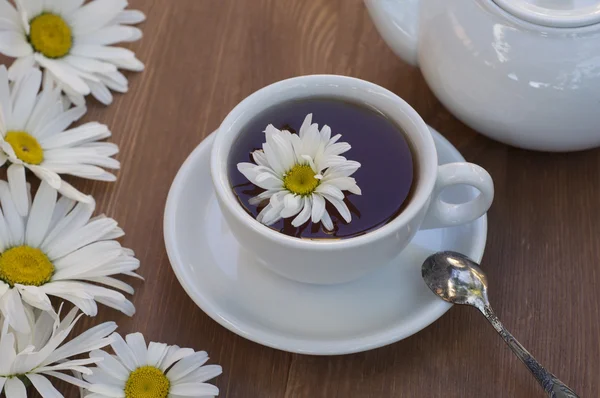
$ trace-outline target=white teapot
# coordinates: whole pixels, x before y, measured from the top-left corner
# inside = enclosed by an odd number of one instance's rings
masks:
[[[476,130],[496,140],[522,148],[549,151],[574,151],[600,146],[600,0],[365,0],[369,12],[383,38],[397,55],[413,65],[418,65],[430,87],[442,103],[458,118]]]

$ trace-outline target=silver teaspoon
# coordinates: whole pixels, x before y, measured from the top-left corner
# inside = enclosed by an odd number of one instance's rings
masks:
[[[542,366],[504,327],[493,311],[488,300],[486,276],[476,263],[460,253],[447,251],[437,253],[427,258],[422,266],[422,275],[429,288],[437,295],[447,302],[473,306],[480,310],[515,354],[527,367],[542,387],[549,397],[558,398],[579,398],[577,394]]]

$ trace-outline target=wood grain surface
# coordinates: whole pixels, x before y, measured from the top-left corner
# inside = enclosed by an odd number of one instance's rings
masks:
[[[539,360],[583,397],[600,397],[600,307],[597,290],[600,285],[600,150],[568,154],[535,153],[508,147],[481,136],[453,117],[433,96],[419,71],[396,58],[379,37],[361,0],[131,0],[131,7],[143,10],[149,18],[143,25],[144,39],[130,46],[146,64],[146,72],[130,75],[130,93],[116,96],[114,104],[106,108],[92,100],[86,121],[95,120],[108,124],[121,151],[118,157],[123,164],[116,183],[91,183],[72,179],[79,188],[96,196],[99,211],[117,219],[126,232],[123,245],[134,249],[143,264],[140,270],[146,282],[134,282],[137,313],[132,319],[102,306],[98,316],[81,321],[78,331],[103,321],[117,320],[121,334],[141,330],[147,339],[208,350],[212,362],[221,364],[225,371],[216,381],[223,397],[325,398],[436,397],[543,397],[541,389],[476,310],[456,307],[427,329],[401,342],[369,352],[339,357],[314,357],[294,355],[261,346],[234,335],[206,316],[183,291],[170,266],[163,243],[162,220],[166,197],[173,178],[187,155],[213,130],[239,101],[259,88],[285,78],[303,74],[332,73],[360,77],[390,89],[409,102],[429,124],[444,134],[468,159],[486,168],[495,180],[496,198],[489,215],[489,237],[482,268],[489,274],[491,300],[502,321]],[[69,389],[65,396],[76,397],[75,389]]]

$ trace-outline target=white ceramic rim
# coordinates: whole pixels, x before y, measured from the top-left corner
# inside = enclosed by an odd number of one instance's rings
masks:
[[[255,92],[239,103],[226,117],[217,131],[211,154],[211,174],[216,194],[234,217],[268,240],[275,244],[301,249],[319,251],[339,250],[350,247],[364,246],[394,233],[412,220],[428,201],[433,190],[437,176],[437,154],[434,142],[428,127],[420,116],[409,104],[392,92],[375,84],[357,78],[335,75],[306,75],[292,78],[274,83]],[[309,240],[288,236],[263,225],[246,212],[238,202],[229,183],[227,155],[228,151],[243,127],[255,116],[270,107],[284,101],[312,97],[332,97],[345,99],[375,108],[397,123],[405,132],[412,145],[413,157],[418,163],[417,186],[409,204],[397,217],[387,224],[364,235],[341,240]]]
[[[549,27],[562,28],[575,28],[587,26],[600,23],[600,5],[592,6],[576,10],[551,10],[535,5],[529,1],[517,0],[491,0],[507,12],[519,18],[528,22]]]
[[[215,133],[202,141],[187,158],[178,172],[169,191],[166,203],[163,225],[166,250],[173,270],[178,280],[188,295],[202,311],[223,327],[244,338],[259,344],[284,351],[308,355],[340,355],[361,352],[385,346],[404,339],[422,330],[443,316],[452,306],[440,300],[435,312],[422,313],[420,317],[411,322],[410,327],[403,325],[389,328],[380,333],[357,338],[340,341],[327,341],[319,344],[312,340],[291,338],[249,325],[237,319],[235,324],[229,321],[208,298],[193,287],[186,273],[186,268],[180,254],[177,250],[176,233],[176,213],[185,182],[194,165],[205,146],[210,145]],[[472,253],[465,253],[479,263],[484,253],[487,237],[487,214],[476,221],[482,223],[480,234],[475,234]],[[438,135],[441,144],[453,151],[458,152],[454,146],[442,136]],[[462,155],[458,153],[459,161],[464,161]]]

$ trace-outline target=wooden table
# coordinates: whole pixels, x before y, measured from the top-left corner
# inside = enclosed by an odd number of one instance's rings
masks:
[[[225,373],[216,380],[223,397],[347,398],[352,397],[543,397],[537,384],[481,316],[471,308],[455,308],[427,329],[401,342],[369,352],[339,357],[310,357],[281,352],[252,343],[228,331],[206,316],[183,291],[169,264],[163,243],[162,218],[167,192],[180,165],[196,145],[216,128],[231,108],[250,93],[273,82],[299,74],[332,73],[360,77],[390,89],[409,102],[429,124],[444,134],[469,160],[485,167],[496,181],[496,199],[489,213],[489,237],[483,263],[490,280],[491,298],[501,320],[539,360],[584,397],[600,397],[600,305],[596,290],[600,287],[600,154],[598,150],[569,154],[543,154],[511,148],[482,137],[449,114],[430,92],[419,71],[398,60],[381,40],[360,0],[133,0],[131,6],[147,13],[143,39],[131,46],[148,67],[142,74],[130,74],[130,94],[119,96],[108,109],[90,100],[90,111],[86,119],[108,123],[121,150],[122,167],[117,183],[90,183],[75,181],[78,187],[96,196],[99,210],[117,219],[126,232],[123,244],[134,249],[143,264],[140,272],[147,281],[135,283],[137,314],[131,319],[103,306],[96,318],[82,320],[77,330],[108,320],[117,320],[122,334],[140,330],[150,340],[208,350],[212,362],[222,364]],[[76,396],[72,389],[65,396]]]

